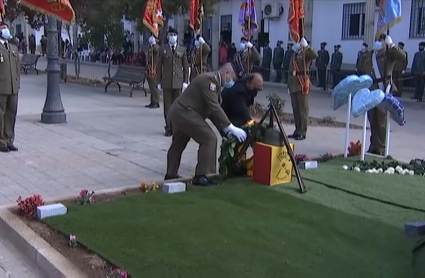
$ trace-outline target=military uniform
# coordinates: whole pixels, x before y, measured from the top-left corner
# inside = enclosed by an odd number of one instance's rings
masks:
[[[270,71],[272,59],[272,49],[271,49],[268,44],[263,50],[263,54],[262,69],[263,69],[262,74],[265,82],[266,81],[270,81]]]
[[[20,69],[19,54],[17,46],[6,41],[0,38],[0,89],[0,151],[3,152],[15,151],[18,149],[13,145],[15,137],[15,126],[18,103],[18,94],[20,86]]]
[[[393,71],[392,76],[394,82],[397,89],[397,92],[392,93],[394,94],[394,95],[399,97],[402,95],[403,89],[403,72],[405,72],[407,68],[408,62],[408,56],[407,52],[403,50],[404,45],[403,43],[399,43],[399,45],[400,49],[404,51],[405,55],[405,59],[400,61],[396,61]]]
[[[366,73],[366,69],[371,67],[371,58],[370,51],[367,50],[367,44],[364,44],[365,48],[365,49],[358,52],[356,63],[356,71],[358,75],[362,75]]]
[[[163,92],[164,118],[167,118],[168,111],[171,105],[180,95],[182,91],[183,83],[188,83],[188,77],[189,67],[185,47],[176,45],[173,51],[171,44],[165,44],[160,49],[158,60],[158,66],[157,83],[161,85]],[[167,121],[165,127],[167,136],[171,135],[171,130],[172,130]]]
[[[415,99],[419,101],[422,101],[424,93],[425,85],[425,52],[423,49],[425,47],[425,42],[421,42],[419,45],[422,50],[419,51],[415,53],[413,61],[411,70],[413,75],[415,79],[415,93],[413,99]]]
[[[374,82],[370,89],[371,90],[379,89],[380,88],[379,84],[382,83],[383,90],[385,92],[387,85],[391,84],[392,91],[398,91],[392,79],[392,73],[396,61],[402,61],[405,59],[405,55],[404,51],[396,47],[380,50],[379,50],[376,55],[373,55],[374,52],[369,52],[370,61],[365,68],[365,73],[371,76]],[[373,108],[367,112],[371,131],[369,152],[381,155],[383,155],[385,150],[386,130],[386,113],[377,108]],[[381,77],[380,79],[376,79],[373,63],[375,57]]]
[[[245,74],[251,73],[253,69],[254,64],[258,63],[258,65],[261,65],[261,56],[255,47],[253,46],[254,47],[244,49],[240,51],[235,54],[235,59],[234,63],[242,64],[243,65]]]
[[[327,67],[329,63],[330,59],[329,53],[325,48],[327,44],[328,43],[322,41],[321,46],[322,49],[318,51],[318,57],[316,60],[315,64],[317,69],[317,73],[319,82],[318,87],[322,87],[325,91],[327,87]]]
[[[176,177],[179,168],[182,154],[191,138],[199,144],[198,161],[195,172],[197,176],[213,173],[216,173],[217,138],[210,125],[205,121],[208,117],[220,131],[230,125],[230,122],[220,105],[221,93],[221,78],[219,73],[208,72],[200,75],[194,80],[180,97],[174,102],[170,108],[167,118],[171,122],[173,130],[173,136],[171,146],[167,155],[167,177]]]
[[[288,76],[289,66],[291,62],[291,58],[294,53],[294,51],[292,48],[293,44],[291,43],[289,43],[287,47],[287,50],[284,55],[283,66],[284,76],[284,80],[285,84],[288,83]]]
[[[155,43],[155,44],[149,46],[146,56],[147,61],[148,75],[147,79],[149,88],[151,95],[151,100],[150,104],[146,106],[150,108],[159,107],[159,91],[157,87],[156,79],[157,71],[157,64],[159,55],[160,47],[159,45]]]
[[[208,55],[210,54],[211,50],[211,49],[207,43],[202,43],[199,48],[194,47],[191,52],[190,57],[191,65],[190,78],[190,82],[192,82],[196,76],[207,71],[207,63]]]
[[[339,45],[337,45],[333,48],[335,48],[335,52],[332,54],[331,63],[330,69],[332,73],[333,88],[339,83],[342,78],[341,73],[341,69],[343,57],[343,55],[339,50],[341,46]]]
[[[273,57],[273,66],[276,72],[276,78],[274,82],[280,83],[282,79],[282,67],[284,59],[284,54],[285,54],[284,50],[281,46],[282,41],[278,41],[278,43],[276,47],[274,48]]]
[[[310,82],[308,70],[313,60],[318,57],[317,53],[311,48],[302,48],[301,50],[293,54],[289,66],[288,89],[290,94],[295,124],[295,130],[292,136],[288,136],[300,140],[305,139],[309,120],[309,112],[308,97]],[[306,87],[304,87],[302,83],[304,83]],[[304,57],[305,55],[305,64],[304,61]]]

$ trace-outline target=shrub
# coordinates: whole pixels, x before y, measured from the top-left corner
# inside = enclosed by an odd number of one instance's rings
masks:
[[[88,190],[84,189],[82,190],[81,190],[79,195],[78,198],[77,204],[79,205],[83,205],[90,204],[94,203],[94,191],[89,192]]]
[[[267,98],[274,106],[279,117],[284,115],[284,112],[283,112],[286,102],[286,101],[276,94],[274,93],[268,95]]]
[[[34,194],[36,195],[34,195],[23,200],[21,196],[19,196],[16,202],[17,202],[18,208],[20,213],[24,216],[29,219],[34,219],[36,216],[36,210],[38,206],[40,206],[44,205],[44,201],[40,195]]]
[[[355,142],[351,141],[347,149],[349,157],[350,156],[357,156],[361,154],[362,145],[360,141],[361,140],[357,140],[357,142],[353,143]]]
[[[325,125],[335,124],[336,120],[336,118],[331,116],[327,116],[323,117],[322,119],[320,119],[319,123]]]
[[[304,154],[298,154],[296,155],[295,156],[295,160],[297,164],[298,164],[303,161],[308,161],[311,159]]]
[[[326,153],[322,155],[320,155],[321,160],[320,158],[320,160],[323,162],[325,162],[331,160],[335,158],[335,156],[330,153]]]

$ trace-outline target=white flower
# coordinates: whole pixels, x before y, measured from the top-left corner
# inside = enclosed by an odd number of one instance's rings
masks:
[[[369,170],[364,171],[367,173],[373,173],[372,170],[369,169]]]
[[[389,174],[391,173],[387,170],[383,172],[385,173],[383,174]]]
[[[383,173],[383,169],[381,168],[379,168],[378,171],[378,173]]]
[[[407,171],[403,170],[399,172],[399,174],[404,175],[407,173],[405,172]]]
[[[360,172],[360,168],[358,167],[356,167],[355,166],[354,171],[359,172]]]
[[[392,172],[396,171],[395,170],[393,167],[389,167],[388,170],[390,170]]]
[[[347,165],[343,165],[342,167],[344,170],[348,170],[349,167]]]
[[[394,169],[398,172],[401,172],[399,171],[403,170],[403,168],[399,166],[398,166]]]
[[[409,175],[413,176],[415,174],[413,170],[410,170],[409,173]]]

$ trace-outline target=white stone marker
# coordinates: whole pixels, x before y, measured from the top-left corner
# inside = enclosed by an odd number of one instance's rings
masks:
[[[302,169],[308,170],[309,169],[314,169],[318,168],[318,162],[316,161],[303,161],[299,162],[299,168]]]
[[[186,190],[186,184],[183,182],[172,182],[168,183],[164,183],[162,187],[162,192],[167,194],[171,194],[185,192]]]
[[[37,207],[37,215],[38,219],[43,219],[49,217],[61,215],[65,215],[67,212],[67,206],[66,208],[63,204],[57,203],[59,204],[55,204],[45,205]]]

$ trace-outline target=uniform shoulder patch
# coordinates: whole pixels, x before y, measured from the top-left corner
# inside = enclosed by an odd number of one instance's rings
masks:
[[[217,89],[216,85],[216,83],[215,85],[212,81],[209,86],[210,91],[216,91],[216,87]]]

